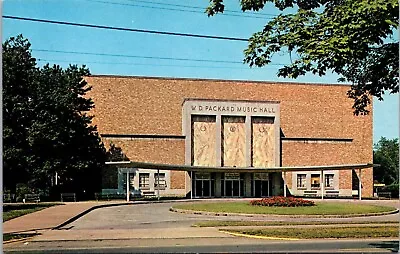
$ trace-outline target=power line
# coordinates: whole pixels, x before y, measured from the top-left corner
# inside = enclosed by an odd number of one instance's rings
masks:
[[[204,11],[190,10],[184,9],[170,8],[155,6],[149,6],[137,4],[132,4],[113,2],[97,0],[87,0],[85,1],[99,3],[116,5],[129,6],[139,7],[144,8],[157,9],[174,11],[187,12],[195,13],[204,14]],[[236,14],[222,13],[222,15],[227,16],[233,16],[245,18],[250,18],[267,19],[271,19],[273,18],[267,17],[256,16],[250,15],[242,15]],[[191,6],[185,6],[185,8],[191,8]],[[156,4],[163,4],[161,3],[153,3]],[[134,1],[137,2],[142,2],[140,1]],[[177,6],[181,6],[183,5],[179,5]]]
[[[32,49],[32,51],[43,52],[59,53],[68,54],[89,55],[100,56],[116,57],[135,58],[150,59],[165,60],[184,61],[205,62],[219,63],[240,64],[245,64],[241,61],[218,60],[211,59],[207,59],[185,58],[164,57],[156,56],[141,56],[135,55],[117,54],[101,53],[87,52],[69,51],[59,50],[37,49]],[[272,65],[283,66],[286,64],[276,63],[271,63],[268,65]]]
[[[184,8],[199,9],[203,10],[206,8],[199,6],[191,6],[185,5],[175,4],[160,2],[153,1],[137,0],[128,0],[126,1],[135,2],[147,3],[156,4],[169,6],[184,7]],[[275,14],[264,13],[251,13],[252,15],[269,16],[279,16]],[[244,14],[244,12],[236,11],[225,9],[223,14],[226,12],[231,13],[235,13]]]
[[[151,30],[141,29],[128,28],[109,26],[97,25],[81,23],[70,22],[62,21],[58,21],[45,19],[41,19],[22,17],[3,15],[3,18],[8,19],[36,22],[63,25],[83,27],[102,29],[111,30],[124,31],[144,33],[157,34],[175,36],[190,37],[208,39],[228,40],[235,41],[248,41],[248,39],[235,37],[214,36],[210,35],[193,34],[183,33],[171,32]]]
[[[187,61],[204,62],[225,63],[239,64],[243,64],[243,62],[239,61],[218,60],[206,59],[183,58],[166,57],[150,56],[148,56],[128,55],[122,54],[117,54],[99,53],[87,52],[67,51],[57,50],[37,49],[32,49],[32,51],[45,52],[61,53],[70,54],[89,55],[104,56],[117,57],[136,58],[151,59],[166,60]]]
[[[218,66],[212,66],[192,65],[184,65],[164,64],[155,64],[137,63],[133,63],[113,62],[108,62],[88,61],[80,61],[66,60],[48,59],[38,58],[35,60],[42,62],[61,62],[70,63],[72,62],[86,64],[97,64],[118,65],[134,65],[147,66],[151,66],[156,67],[154,66],[167,67],[175,67],[196,68],[208,68],[215,69],[213,68],[232,69],[240,69],[245,70],[243,69],[252,70],[261,70],[261,68],[248,68],[238,67]]]

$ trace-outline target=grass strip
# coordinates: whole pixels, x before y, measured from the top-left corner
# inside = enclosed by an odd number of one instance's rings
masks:
[[[209,202],[205,203],[200,203],[176,205],[174,208],[180,209],[222,213],[235,213],[258,214],[292,215],[339,215],[360,214],[375,213],[388,212],[396,209],[392,207],[361,204],[337,202],[322,203],[316,202],[316,206],[298,207],[277,207],[255,206],[250,205],[249,202]]]
[[[358,222],[354,221],[342,221],[344,222],[336,221],[332,221],[327,222],[323,221],[292,221],[294,222],[288,221],[205,221],[201,222],[198,222],[192,225],[194,227],[213,227],[236,226],[269,226],[292,225],[322,225],[347,224],[351,225],[352,224],[371,224],[371,221],[362,221]],[[377,221],[376,224],[383,224],[398,223],[398,221]]]
[[[11,204],[3,205],[3,222],[6,221],[31,213],[53,206],[62,204],[60,203],[44,203],[40,204]]]
[[[16,240],[35,236],[40,234],[34,233],[30,233],[28,234],[3,234],[3,241]]]
[[[364,227],[354,227],[320,228],[292,228],[288,229],[282,228],[270,228],[241,230],[227,229],[220,229],[228,232],[250,235],[269,237],[288,238],[308,239],[327,238],[368,238],[391,237],[399,237],[398,227],[392,226],[368,226]]]

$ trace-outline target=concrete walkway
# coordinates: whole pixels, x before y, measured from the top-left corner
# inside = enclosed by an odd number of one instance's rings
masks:
[[[103,205],[111,206],[115,205],[126,204],[126,202],[121,201],[119,202],[77,202],[65,203],[62,205],[54,206],[32,213],[19,217],[10,220],[3,223],[3,233],[10,233],[35,232],[39,231],[52,229],[64,223],[72,218],[93,208],[97,206],[105,206]]]

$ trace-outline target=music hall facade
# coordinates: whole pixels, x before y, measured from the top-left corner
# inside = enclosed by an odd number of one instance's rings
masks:
[[[120,148],[130,161],[162,164],[219,167],[223,170],[191,172],[168,170],[157,170],[136,168],[117,168],[105,174],[103,192],[124,192],[127,180],[131,190],[143,194],[159,191],[161,195],[188,196],[195,198],[220,197],[258,197],[283,195],[283,172],[238,171],[234,168],[267,168],[324,166],[372,163],[372,114],[361,116],[353,115],[352,100],[347,97],[348,85],[224,80],[95,75],[84,78],[93,89],[87,95],[93,99],[96,107],[90,112],[107,149],[111,144]],[[323,174],[319,171],[301,171],[287,172],[284,177],[288,193],[298,196],[329,194],[337,196],[349,197],[356,194],[361,180],[362,196],[368,197],[373,195],[373,167],[363,169],[360,180],[358,170],[325,170]]]

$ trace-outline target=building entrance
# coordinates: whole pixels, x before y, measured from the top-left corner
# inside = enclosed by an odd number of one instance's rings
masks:
[[[265,197],[270,196],[270,186],[269,177],[268,173],[254,173],[253,175],[253,179],[252,183],[253,187],[252,193],[254,194],[251,196],[260,197]]]
[[[235,173],[225,173],[223,178],[221,180],[221,185],[222,195],[225,197],[239,197],[244,196],[244,183],[243,174]]]
[[[206,197],[211,197],[215,195],[214,193],[215,187],[215,182],[214,178],[211,173],[195,173],[193,184],[194,196],[203,198]]]

